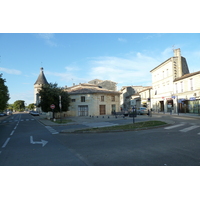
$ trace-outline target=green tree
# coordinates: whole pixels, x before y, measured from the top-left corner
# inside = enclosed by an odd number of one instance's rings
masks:
[[[13,104],[8,104],[7,109],[11,111],[13,111]]]
[[[0,111],[2,111],[6,109],[8,104],[8,100],[10,99],[9,94],[8,88],[5,84],[6,80],[2,78],[2,74],[0,74]]]
[[[24,102],[26,102],[22,100],[18,100],[14,102],[13,106],[14,110],[19,111],[23,111],[25,108],[25,106]]]
[[[30,110],[33,110],[35,108],[35,104],[33,103],[31,104],[29,104],[27,108]]]
[[[39,93],[40,99],[40,105],[39,103],[38,107],[41,107],[42,111],[47,112],[52,111],[52,108],[51,110],[50,105],[54,104],[55,106],[54,112],[60,112],[59,101],[59,96],[61,96],[61,99],[62,111],[68,111],[68,110],[70,103],[70,99],[69,94],[65,91],[64,91],[62,87],[58,87],[57,83],[51,83],[47,85],[43,85],[42,88]]]

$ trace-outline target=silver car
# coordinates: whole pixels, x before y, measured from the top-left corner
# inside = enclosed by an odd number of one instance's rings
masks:
[[[137,114],[139,115],[144,114],[148,114],[148,111],[146,107],[139,107],[137,110]]]

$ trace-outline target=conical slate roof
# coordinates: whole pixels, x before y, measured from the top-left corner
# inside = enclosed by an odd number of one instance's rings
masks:
[[[42,67],[38,78],[34,85],[39,84],[48,84],[48,83],[45,76],[43,72],[43,68]]]

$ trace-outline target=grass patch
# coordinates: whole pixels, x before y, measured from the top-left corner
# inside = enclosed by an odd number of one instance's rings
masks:
[[[63,120],[58,119],[55,121],[51,121],[58,124],[65,124],[70,122],[74,122],[70,119],[61,119]]]
[[[125,131],[131,130],[135,130],[148,128],[153,127],[159,126],[167,124],[167,123],[160,121],[147,121],[143,122],[139,122],[132,124],[120,125],[108,127],[96,128],[85,129],[81,131],[94,131],[99,132],[104,131],[108,131],[127,130]],[[77,132],[79,132],[78,130]]]

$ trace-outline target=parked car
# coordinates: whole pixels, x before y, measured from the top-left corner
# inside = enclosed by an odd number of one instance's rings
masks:
[[[139,107],[137,110],[137,114],[139,115],[144,114],[148,114],[148,111],[146,107]]]
[[[7,116],[7,114],[5,113],[0,113],[0,117]]]
[[[31,111],[28,113],[34,116],[39,116],[39,113],[35,111]]]
[[[7,115],[12,115],[12,111],[7,111]]]

